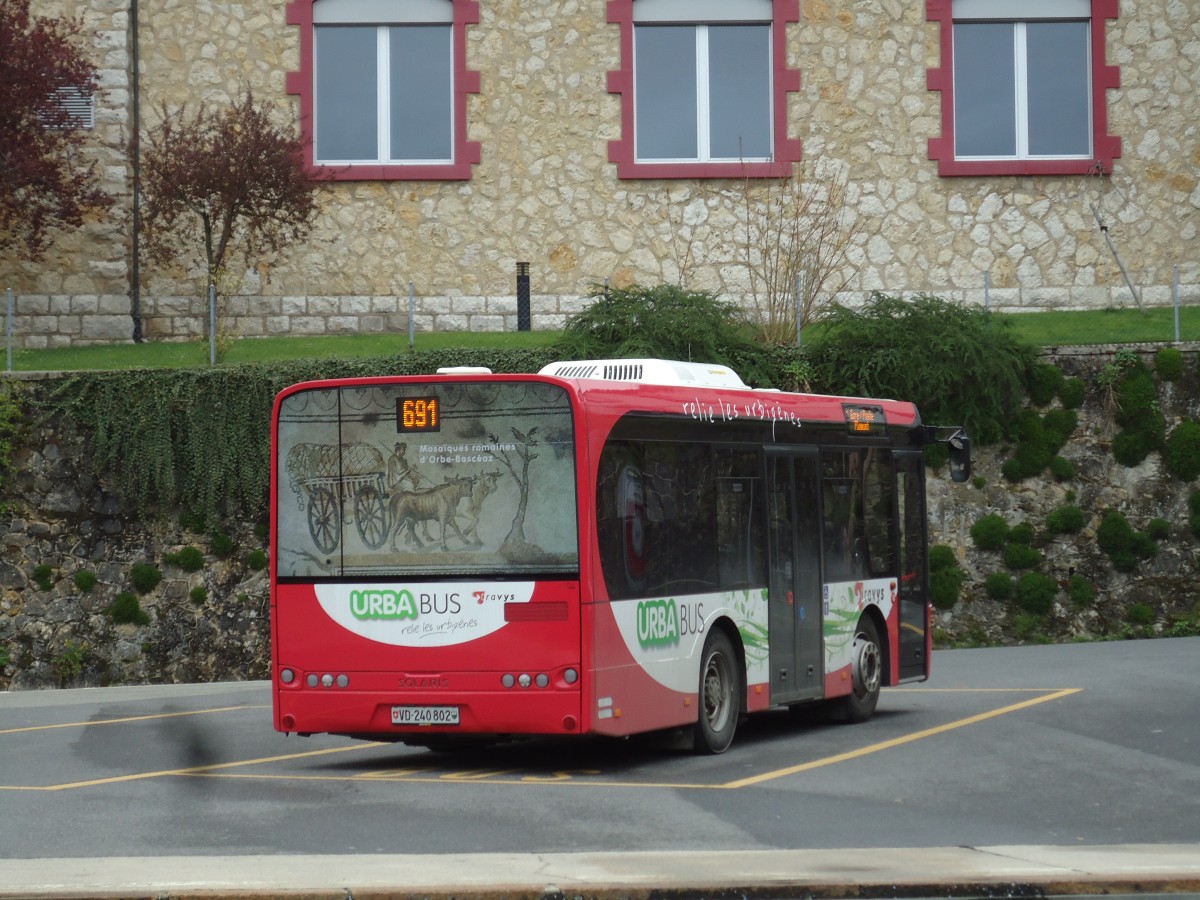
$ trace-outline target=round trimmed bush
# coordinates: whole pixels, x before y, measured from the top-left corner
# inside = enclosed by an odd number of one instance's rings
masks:
[[[144,625],[149,623],[149,617],[140,606],[137,596],[130,592],[122,592],[115,598],[108,611],[114,623],[121,624],[133,624]]]
[[[1074,479],[1076,474],[1076,469],[1072,462],[1061,456],[1055,456],[1051,461],[1050,466],[1050,470],[1056,481],[1061,482],[1069,481]]]
[[[1005,545],[1008,538],[1009,526],[1002,516],[995,514],[989,514],[978,520],[970,529],[970,535],[976,547],[981,550],[1001,550]]]
[[[1014,580],[1008,572],[995,572],[986,578],[984,586],[988,596],[995,600],[1008,600],[1014,593]]]
[[[131,583],[136,591],[140,594],[146,594],[153,590],[162,580],[162,573],[157,567],[147,564],[135,564],[131,570]]]
[[[1155,541],[1159,541],[1168,539],[1170,535],[1170,523],[1161,518],[1153,518],[1147,524],[1146,533],[1151,540]]]
[[[164,555],[164,561],[181,569],[186,572],[195,572],[202,568],[204,563],[204,556],[201,550],[193,545],[184,547],[176,553]]]
[[[1137,627],[1145,627],[1151,625],[1154,620],[1154,611],[1152,607],[1145,603],[1135,603],[1128,610],[1126,614],[1126,621]]]
[[[78,590],[85,592],[89,592],[94,588],[98,581],[98,577],[95,573],[88,570],[79,570],[73,576],[73,582]]]
[[[1027,544],[1019,543],[1010,543],[1005,546],[1003,553],[1003,558],[1006,566],[1012,569],[1032,569],[1038,566],[1042,560],[1042,554],[1036,549]]]
[[[1046,516],[1046,529],[1053,534],[1074,534],[1082,530],[1087,518],[1078,506],[1069,505],[1056,508]]]
[[[1141,464],[1148,455],[1150,450],[1145,435],[1137,431],[1122,431],[1115,436],[1112,443],[1112,451],[1117,462],[1124,466],[1132,468]]]
[[[1035,615],[1044,616],[1052,610],[1054,599],[1058,591],[1058,584],[1050,577],[1038,572],[1029,572],[1022,576],[1017,585],[1016,596],[1017,605],[1024,611]]]
[[[1012,527],[1008,534],[1008,542],[1029,545],[1033,542],[1035,535],[1035,531],[1032,525],[1027,522],[1022,522]]]
[[[1027,380],[1027,387],[1031,401],[1038,406],[1045,406],[1052,402],[1064,382],[1064,375],[1058,367],[1048,363],[1035,363],[1029,370]]]
[[[1076,377],[1065,379],[1059,390],[1059,401],[1065,409],[1077,409],[1081,407],[1086,395],[1086,387],[1083,379]]]
[[[1166,440],[1163,452],[1163,461],[1169,471],[1183,481],[1193,481],[1200,476],[1200,423],[1193,420],[1184,420],[1171,431],[1170,435]]]
[[[1172,382],[1178,380],[1183,374],[1184,363],[1183,354],[1178,348],[1170,347],[1158,349],[1155,359],[1155,367],[1160,379],[1166,382]]]
[[[1074,605],[1079,608],[1090,606],[1095,600],[1095,588],[1088,580],[1075,573],[1068,579],[1067,592]]]

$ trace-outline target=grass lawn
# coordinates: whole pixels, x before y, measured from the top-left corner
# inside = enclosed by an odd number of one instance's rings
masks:
[[[1175,311],[1170,308],[1156,308],[1141,312],[1136,307],[1080,312],[1037,312],[995,315],[1010,324],[1014,338],[1035,346],[1059,346],[1089,344],[1169,343],[1175,340]],[[12,369],[16,371],[64,371],[207,366],[211,355],[208,341],[173,343],[147,341],[140,344],[118,344],[88,347],[14,351]],[[408,333],[265,338],[232,341],[220,364],[233,365],[299,358],[345,358],[389,356],[410,351]],[[528,332],[416,333],[412,350],[430,350],[446,348],[540,347],[552,345],[559,337],[559,331]],[[1200,305],[1179,310],[1181,341],[1200,341]]]

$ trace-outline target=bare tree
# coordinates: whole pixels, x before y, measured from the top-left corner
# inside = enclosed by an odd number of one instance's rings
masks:
[[[828,161],[799,166],[790,177],[764,182],[745,180],[741,190],[743,210],[743,241],[739,255],[749,274],[752,306],[765,339],[779,343],[795,342],[798,324],[801,328],[817,315],[821,307],[845,288],[858,269],[847,254],[862,227],[847,205],[848,173]]]
[[[295,124],[277,125],[272,104],[258,105],[249,90],[230,107],[217,109],[202,107],[190,118],[185,107],[172,113],[163,105],[161,122],[146,135],[141,149],[141,185],[146,198],[143,214],[147,249],[153,259],[164,261],[201,246],[208,287],[220,287],[232,254],[239,253],[245,259],[265,264],[285,247],[306,237],[318,210],[316,192],[321,182],[309,173],[303,162],[303,144],[295,135]]]
[[[51,239],[51,230],[80,227],[88,216],[101,212],[112,204],[112,198],[96,186],[95,164],[81,158],[87,135],[79,130],[64,100],[70,97],[90,97],[97,87],[97,71],[78,46],[82,28],[80,21],[31,16],[28,0],[0,0],[0,131],[0,246],[13,248],[26,260],[39,260]]]

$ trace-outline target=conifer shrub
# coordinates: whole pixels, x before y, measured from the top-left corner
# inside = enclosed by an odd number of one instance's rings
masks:
[[[1189,528],[1194,536],[1200,537],[1200,490],[1194,490],[1189,495],[1188,502],[1190,515],[1189,520]]]
[[[1009,531],[1007,540],[1011,543],[1015,543],[1029,545],[1033,543],[1035,536],[1035,531],[1033,526],[1027,522],[1023,522],[1013,526]]]
[[[663,284],[651,287],[636,285],[625,288],[592,286],[589,307],[567,319],[558,347],[563,358],[589,359],[612,357],[630,358],[650,357],[720,363],[730,366],[748,383],[763,385],[772,383],[773,374],[765,363],[762,344],[755,340],[753,329],[740,308],[707,291],[690,291],[676,285]]]
[[[954,549],[946,545],[934,545],[929,552],[929,559],[931,603],[939,610],[948,610],[953,608],[959,600],[962,585],[965,580],[965,572],[959,567]]]
[[[1170,347],[1165,347],[1158,350],[1155,357],[1155,368],[1160,379],[1165,382],[1172,382],[1178,380],[1183,374],[1184,363],[1183,354],[1178,348]]]
[[[1158,402],[1157,387],[1150,371],[1140,359],[1125,357],[1121,361],[1120,374],[1115,383],[1115,403],[1114,420],[1121,429],[1112,444],[1114,456],[1120,464],[1129,467],[1139,465],[1149,453],[1161,449],[1164,445],[1166,424]]]
[[[217,527],[210,534],[210,548],[212,553],[216,556],[222,559],[228,558],[233,552],[235,548],[235,543],[232,537],[223,528]]]
[[[1068,578],[1067,593],[1074,605],[1078,608],[1084,608],[1092,605],[1095,599],[1095,588],[1087,579],[1077,573]]]
[[[1100,547],[1118,571],[1129,573],[1134,572],[1138,569],[1140,561],[1153,558],[1157,552],[1157,544],[1148,534],[1136,531],[1119,511],[1111,510],[1105,514],[1097,531],[1097,540]]]
[[[997,572],[991,574],[985,579],[984,588],[989,597],[998,601],[1006,600],[1012,597],[1015,587],[1014,579],[1008,572]]]
[[[1153,609],[1149,604],[1143,603],[1135,603],[1129,607],[1126,613],[1126,621],[1130,624],[1136,627],[1148,627],[1153,623],[1155,615]]]
[[[72,579],[76,588],[82,592],[89,592],[94,588],[98,581],[98,577],[94,572],[87,570],[79,570],[74,574]]]
[[[1065,380],[1064,375],[1058,367],[1050,363],[1040,362],[1029,367],[1027,374],[1027,388],[1030,400],[1035,406],[1046,406],[1050,404],[1060,391]]]
[[[108,609],[109,615],[115,624],[131,624],[144,625],[149,623],[149,616],[141,607],[137,596],[131,592],[121,592],[114,600]]]
[[[268,561],[268,557],[265,551],[256,548],[248,552],[246,555],[245,561],[248,568],[254,571],[260,571],[266,568]]]
[[[1074,464],[1069,460],[1061,456],[1055,456],[1050,463],[1050,469],[1051,473],[1057,482],[1064,482],[1073,480],[1076,475],[1076,469]]]
[[[202,585],[198,585],[191,588],[189,592],[189,599],[193,604],[198,606],[203,605],[206,601],[208,596],[208,592],[206,587]]]
[[[971,526],[970,535],[976,547],[981,550],[989,551],[1002,550],[1008,539],[1009,526],[1003,517],[998,514],[989,514],[984,516]]]
[[[862,307],[832,306],[822,320],[822,327],[806,351],[819,384],[843,394],[900,397],[916,402],[926,423],[963,425],[976,443],[986,445],[1011,437],[1014,422],[1025,398],[1025,375],[1034,358],[1034,349],[1015,340],[1008,323],[990,317],[984,309],[925,294],[901,298],[876,292]]]
[[[140,594],[146,594],[153,590],[162,581],[162,571],[155,566],[148,564],[135,564],[131,570],[130,577],[132,586]]]
[[[1052,610],[1054,599],[1058,592],[1058,585],[1051,577],[1039,572],[1028,572],[1019,579],[1016,590],[1016,602],[1019,608],[1028,613],[1039,616],[1045,616]]]
[[[1146,529],[1146,533],[1149,538],[1157,542],[1168,539],[1170,535],[1170,523],[1161,518],[1153,518],[1147,524]]]
[[[1003,553],[1003,559],[1006,566],[1011,569],[1018,570],[1034,569],[1042,563],[1042,554],[1036,549],[1024,543],[1009,542],[1005,547]]]
[[[1193,481],[1200,476],[1200,422],[1188,419],[1181,422],[1173,429],[1166,440],[1163,452],[1163,460],[1167,469],[1178,478],[1184,481]]]
[[[1063,408],[1071,410],[1079,409],[1082,405],[1086,396],[1086,387],[1083,379],[1075,377],[1065,379],[1059,390],[1059,400]]]
[[[1079,507],[1072,505],[1065,505],[1052,510],[1046,517],[1046,525],[1047,531],[1054,535],[1073,534],[1080,532],[1086,522],[1086,516]]]
[[[194,572],[200,570],[204,563],[204,555],[200,549],[192,545],[188,545],[173,553],[164,554],[164,562],[187,572]]]
[[[50,590],[54,586],[53,569],[49,564],[40,564],[34,568],[31,576],[33,581],[41,590],[46,591]]]

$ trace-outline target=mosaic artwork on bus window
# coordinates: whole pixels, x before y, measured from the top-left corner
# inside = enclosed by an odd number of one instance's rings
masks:
[[[461,384],[379,385],[308,390],[289,396],[281,406],[278,430],[278,576],[289,577],[388,574],[499,574],[569,572],[577,568],[576,508],[571,411],[566,392],[555,386],[530,382],[472,383]]]

